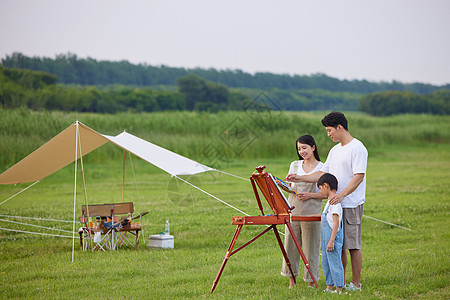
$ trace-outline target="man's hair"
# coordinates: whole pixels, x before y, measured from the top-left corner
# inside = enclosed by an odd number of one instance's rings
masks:
[[[322,186],[323,186],[324,183],[327,183],[330,187],[331,190],[337,190],[338,186],[338,182],[336,177],[333,175],[329,173],[325,173],[318,179],[317,183],[317,187]]]
[[[340,112],[334,111],[332,111],[332,112],[325,116],[321,121],[323,126],[328,127],[332,127],[337,128],[338,125],[342,125],[344,129],[348,131],[348,122],[344,114]]]

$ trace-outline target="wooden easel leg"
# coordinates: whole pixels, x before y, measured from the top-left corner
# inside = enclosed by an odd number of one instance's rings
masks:
[[[274,226],[273,229],[279,245],[282,252],[287,265],[289,269],[291,274],[294,281],[294,284],[296,284],[296,280],[294,275],[293,270],[292,270],[290,261],[284,248],[282,241],[280,237],[277,228],[276,230],[276,226]]]
[[[309,264],[302,250],[297,238],[294,233],[294,232],[290,223],[286,223],[287,226],[295,243],[297,248],[306,267],[313,281],[316,288],[318,288],[318,285],[314,277],[311,272]]]
[[[227,251],[221,266],[215,280],[214,280],[210,293],[214,293],[213,292],[217,285],[221,275],[230,256],[235,244],[237,239],[239,235],[243,225],[238,225],[238,226],[235,232],[232,240]]]

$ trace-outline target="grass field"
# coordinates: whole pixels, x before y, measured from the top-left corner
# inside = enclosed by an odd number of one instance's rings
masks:
[[[127,164],[131,160],[133,168],[127,165],[125,201],[134,201],[136,213],[149,211],[142,221],[146,225],[140,251],[125,249],[115,252],[83,252],[76,241],[75,260],[71,262],[72,240],[66,238],[38,236],[0,230],[0,298],[100,299],[193,298],[248,298],[252,299],[323,298],[324,280],[322,272],[318,290],[311,290],[301,283],[293,289],[288,289],[288,280],[280,275],[282,256],[273,235],[266,235],[231,258],[213,295],[209,291],[222,261],[235,229],[231,224],[231,217],[242,214],[206,195],[183,186],[174,192],[170,176],[136,158],[127,159]],[[368,145],[369,153],[365,215],[411,229],[407,230],[366,218],[363,223],[363,247],[362,292],[340,297],[397,299],[406,298],[445,299],[450,297],[449,222],[449,194],[450,144],[448,138],[448,117],[404,116],[377,119],[356,114],[351,116],[357,136]],[[70,220],[73,216],[73,165],[65,168],[0,206],[0,214]],[[119,151],[107,148],[85,159],[88,203],[121,202],[122,164]],[[257,205],[249,182],[218,173],[205,173],[192,178],[205,190],[251,215],[258,215]],[[236,156],[220,165],[224,171],[244,177],[249,177],[257,165],[265,164],[270,172],[278,176],[285,176],[292,158],[285,149],[279,157],[268,151],[259,158],[251,154],[256,144],[271,145],[258,139],[244,151],[251,152],[243,157]],[[166,218],[170,220],[171,231],[175,239],[175,248],[171,250],[150,249],[146,247],[148,235],[162,232]],[[94,116],[85,115],[79,118],[88,125],[106,134],[118,134],[98,129],[114,123],[114,116],[100,116],[95,125]],[[316,138],[320,141],[323,161],[331,144],[321,126],[317,126]],[[19,191],[27,185],[14,186],[0,186],[0,203]],[[243,243],[264,228],[250,227],[244,229],[237,244]],[[37,229],[1,221],[0,227],[35,231]],[[77,216],[80,212],[84,199],[80,181],[78,180]],[[25,221],[31,223],[71,230],[71,225]],[[307,123],[319,120],[323,114],[304,114]],[[233,117],[224,114],[222,122],[226,125]],[[176,149],[178,144],[166,138],[166,142]],[[421,120],[420,126],[409,121],[414,118]],[[219,126],[205,131],[214,132],[224,127]],[[33,140],[40,141],[39,135],[33,134]],[[217,120],[215,115],[202,118]],[[177,151],[187,156],[182,147]],[[180,114],[189,121],[190,115]],[[56,134],[48,132],[47,139]],[[19,220],[2,217],[0,219]],[[286,118],[298,118],[294,115]]]

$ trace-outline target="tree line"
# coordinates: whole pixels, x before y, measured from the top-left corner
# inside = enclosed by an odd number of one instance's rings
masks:
[[[248,108],[261,91],[248,89],[229,88],[222,84],[205,80],[192,73],[178,78],[175,88],[153,87],[137,87],[118,85],[104,87],[67,84],[59,84],[56,76],[45,72],[22,69],[5,68],[0,65],[0,102],[3,108],[27,107],[36,110],[40,109],[70,111],[105,113],[114,113],[120,111],[144,112],[175,110],[189,110],[215,112],[222,110],[244,110]],[[276,108],[282,110],[328,110],[332,109],[351,110],[356,110],[358,101],[361,95],[352,93],[340,93],[321,90],[300,90],[286,91],[278,89],[271,89],[266,95]]]
[[[409,92],[403,92],[393,91],[373,93],[363,96],[359,102],[358,106],[359,110],[376,116],[388,116],[398,114],[413,113],[425,113],[441,115],[446,115],[450,114],[450,90],[438,90],[430,94],[420,95]]]
[[[248,95],[235,91],[231,91],[224,85],[206,81],[194,75],[190,75],[179,78],[177,91],[160,90],[146,87],[136,88],[118,85],[107,89],[101,89],[94,86],[64,85],[56,84],[57,80],[56,76],[43,72],[24,69],[11,69],[0,66],[0,102],[3,108],[12,108],[25,107],[36,110],[44,109],[52,110],[106,113],[115,113],[121,111],[144,112],[175,110],[192,110],[216,112],[220,110],[243,110],[246,103],[250,103],[252,99]]]
[[[57,76],[59,83],[69,84],[92,85],[97,86],[115,84],[141,86],[176,85],[177,79],[185,75],[193,74],[205,80],[222,84],[230,88],[246,88],[262,90],[272,89],[291,90],[323,90],[335,92],[351,92],[364,94],[383,91],[408,91],[418,94],[427,94],[439,89],[450,89],[450,84],[441,86],[419,83],[405,84],[397,81],[387,82],[370,82],[366,80],[341,80],[322,74],[315,74],[310,76],[302,75],[275,74],[264,72],[259,72],[253,75],[239,70],[229,70],[203,69],[199,68],[191,69],[169,67],[164,65],[158,66],[153,66],[145,64],[133,64],[125,60],[117,62],[107,61],[101,61],[91,58],[78,58],[76,54],[69,53],[56,55],[54,59],[46,57],[28,57],[18,51],[1,59],[2,66],[9,68],[17,68],[43,71]]]
[[[36,110],[54,110],[105,113],[115,113],[120,111],[145,112],[176,110],[204,111],[213,112],[224,110],[242,110],[247,109],[262,90],[246,88],[231,88],[223,84],[207,80],[195,74],[189,74],[181,76],[176,79],[175,86],[153,86],[123,85],[117,84],[104,86],[100,85],[96,86],[77,84],[61,84],[57,76],[46,72],[27,69],[7,68],[0,64],[0,102],[3,108],[27,107]],[[281,110],[303,111],[320,110],[362,111],[373,115],[380,116],[405,113],[415,113],[450,114],[450,89],[434,90],[430,93],[422,94],[409,91],[387,91],[371,93],[339,92],[322,89],[294,89],[266,88],[268,101]]]

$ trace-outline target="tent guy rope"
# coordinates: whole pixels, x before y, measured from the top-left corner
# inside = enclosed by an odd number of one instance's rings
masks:
[[[222,200],[215,196],[198,187],[191,183],[177,176],[173,176],[176,178],[197,189],[202,192],[211,197],[232,208],[246,215],[246,216],[250,216],[250,215],[243,211]]]
[[[23,189],[17,193],[13,195],[7,199],[0,203],[0,205],[4,204],[5,203],[11,199],[25,191],[33,186],[39,182],[41,181],[39,180],[37,180],[37,181],[27,187]]]
[[[73,236],[68,236],[58,235],[42,233],[19,230],[15,230],[6,228],[0,228],[0,230],[10,231],[15,232],[25,233],[32,234],[42,235],[46,236],[59,237],[70,238],[74,240],[72,241],[75,241],[75,237]]]
[[[41,218],[33,217],[14,216],[11,215],[0,215],[0,217],[18,218],[21,219],[29,219],[41,221],[47,221],[64,222],[71,223],[74,221],[70,220],[66,220],[50,219]]]
[[[30,226],[45,229],[51,230],[64,232],[71,233],[72,233],[72,231],[56,228],[49,227],[37,225],[26,223],[14,221],[2,219],[0,219],[0,221],[5,222],[16,224]]]

